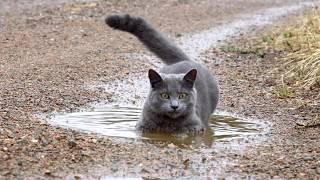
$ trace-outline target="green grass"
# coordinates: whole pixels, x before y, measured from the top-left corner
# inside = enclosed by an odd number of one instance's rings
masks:
[[[246,54],[254,54],[262,58],[265,56],[265,53],[259,49],[257,48],[244,48],[233,45],[226,45],[228,46],[224,46],[220,48],[223,52],[233,53]]]

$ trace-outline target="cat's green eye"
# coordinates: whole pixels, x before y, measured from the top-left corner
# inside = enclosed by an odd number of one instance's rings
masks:
[[[179,94],[178,98],[179,96],[179,99],[184,99],[188,96],[187,95],[186,93],[183,93]]]
[[[167,93],[163,93],[159,95],[162,97],[160,98],[165,99],[169,99],[169,95]]]

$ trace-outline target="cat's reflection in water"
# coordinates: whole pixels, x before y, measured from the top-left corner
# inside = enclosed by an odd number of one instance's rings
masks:
[[[178,147],[184,148],[189,147],[192,145],[192,147],[201,147],[205,146],[206,147],[211,147],[215,139],[214,135],[214,131],[210,129],[208,129],[203,133],[195,135],[179,134],[158,133],[142,133],[142,131],[139,135],[143,138],[141,138],[143,142],[151,143],[156,144],[160,143],[171,144],[171,143]]]

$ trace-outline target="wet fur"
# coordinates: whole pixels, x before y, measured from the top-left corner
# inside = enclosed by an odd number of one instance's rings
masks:
[[[200,64],[193,61],[179,48],[160,33],[143,19],[139,17],[135,17],[128,15],[113,15],[106,18],[106,23],[112,28],[128,32],[136,36],[146,47],[160,58],[165,64],[158,74],[155,70],[149,70],[149,76],[151,87],[148,97],[144,105],[141,119],[137,124],[137,129],[143,131],[152,132],[157,131],[173,133],[199,133],[208,127],[208,120],[210,116],[216,108],[218,102],[219,96],[218,84],[215,78],[209,72],[207,68]],[[170,96],[170,100],[165,101],[160,98],[161,92],[167,92]],[[186,92],[188,95],[188,99],[177,99],[180,92]],[[173,111],[171,107],[173,103],[178,103],[179,107],[176,113],[170,113]]]

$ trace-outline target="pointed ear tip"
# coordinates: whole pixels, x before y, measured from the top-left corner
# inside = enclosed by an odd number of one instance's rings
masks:
[[[188,72],[194,74],[196,75],[197,73],[197,69],[192,69]]]
[[[151,69],[148,70],[149,74],[151,72],[157,72],[155,70]]]
[[[152,69],[149,69],[148,74],[149,78],[153,78],[151,79],[156,78],[161,79],[161,78],[160,74],[156,71]]]
[[[148,72],[148,74],[151,74],[155,72],[153,69],[149,69]]]

